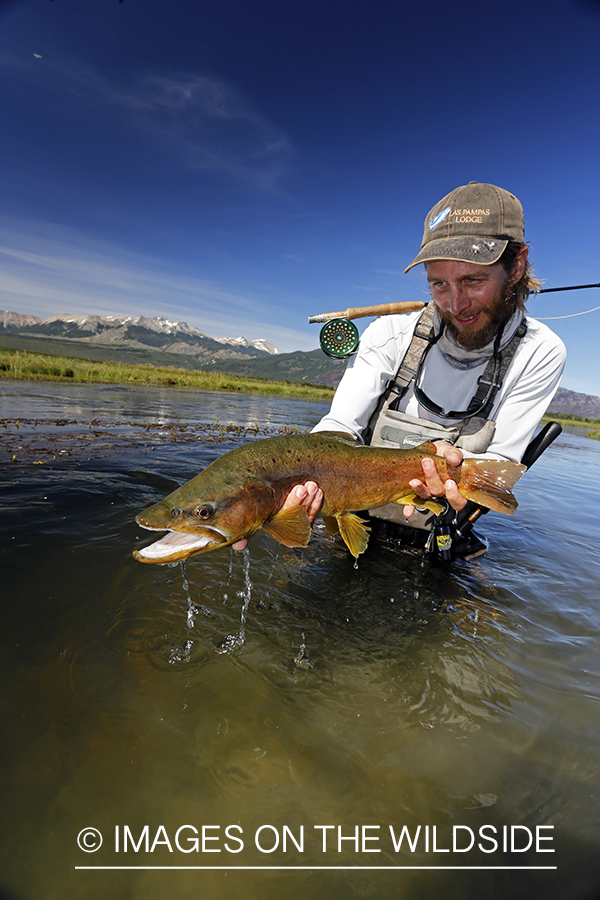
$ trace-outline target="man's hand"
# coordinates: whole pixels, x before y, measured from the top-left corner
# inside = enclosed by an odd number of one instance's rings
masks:
[[[320,510],[323,500],[323,492],[315,482],[308,481],[304,484],[300,484],[293,487],[288,494],[281,508],[282,510],[298,506],[302,506],[306,509],[309,520],[312,525]],[[233,549],[239,551],[244,550],[248,543],[248,539],[243,539],[232,544]]]
[[[446,499],[450,506],[457,511],[465,507],[467,502],[465,498],[459,493],[456,483],[452,480],[442,482],[432,458],[424,458],[422,462],[423,480],[414,479],[409,482],[410,486],[418,496],[425,500],[435,497],[440,497]],[[456,467],[462,463],[463,457],[462,451],[446,441],[435,441],[436,454],[446,459],[449,465]],[[406,505],[403,510],[406,517],[410,518],[415,509],[414,505]]]

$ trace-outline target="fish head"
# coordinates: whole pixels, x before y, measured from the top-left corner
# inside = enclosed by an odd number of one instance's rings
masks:
[[[272,512],[275,503],[273,492],[268,485],[252,477],[241,479],[215,478],[206,470],[136,517],[136,523],[145,529],[168,532],[164,537],[133,554],[138,561],[150,563],[168,563],[186,559],[191,556],[212,551],[248,537],[255,533]]]

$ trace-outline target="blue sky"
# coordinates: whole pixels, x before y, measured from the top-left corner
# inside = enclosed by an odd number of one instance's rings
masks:
[[[419,248],[425,214],[448,191],[473,179],[507,187],[523,201],[534,269],[548,287],[600,282],[600,114],[600,4],[594,0],[547,0],[543,3],[409,2],[402,0],[96,0],[6,0],[0,3],[0,179],[0,307],[46,317],[57,312],[160,315],[186,321],[215,336],[265,337],[284,351],[318,347],[318,326],[307,324],[309,314],[374,303],[425,298],[423,267],[401,274]],[[565,340],[569,353],[563,387],[600,395],[600,311],[547,323]],[[532,316],[562,316],[600,306],[600,288],[538,297],[529,303]]]

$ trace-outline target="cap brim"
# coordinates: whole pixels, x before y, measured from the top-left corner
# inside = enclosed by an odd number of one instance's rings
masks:
[[[430,241],[426,245],[404,271],[405,275],[413,267],[421,263],[437,260],[449,260],[484,265],[491,265],[498,262],[509,241],[490,237],[462,235],[454,238],[449,237]]]

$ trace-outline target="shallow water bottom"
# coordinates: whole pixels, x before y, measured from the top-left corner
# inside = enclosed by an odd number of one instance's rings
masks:
[[[149,537],[134,525],[134,514],[159,498],[170,480],[183,481],[230,445],[166,445],[91,461],[57,461],[51,466],[14,466],[2,472],[2,719],[0,883],[8,898],[206,898],[337,897],[562,898],[585,900],[600,888],[598,800],[600,787],[598,541],[586,539],[598,532],[584,480],[571,497],[583,512],[556,525],[555,475],[577,452],[582,473],[597,465],[598,451],[592,441],[561,439],[524,479],[515,521],[491,515],[484,522],[491,549],[481,561],[444,567],[373,543],[358,563],[319,526],[306,550],[288,550],[259,534],[245,553],[214,552],[171,567],[140,565],[129,555]]]

